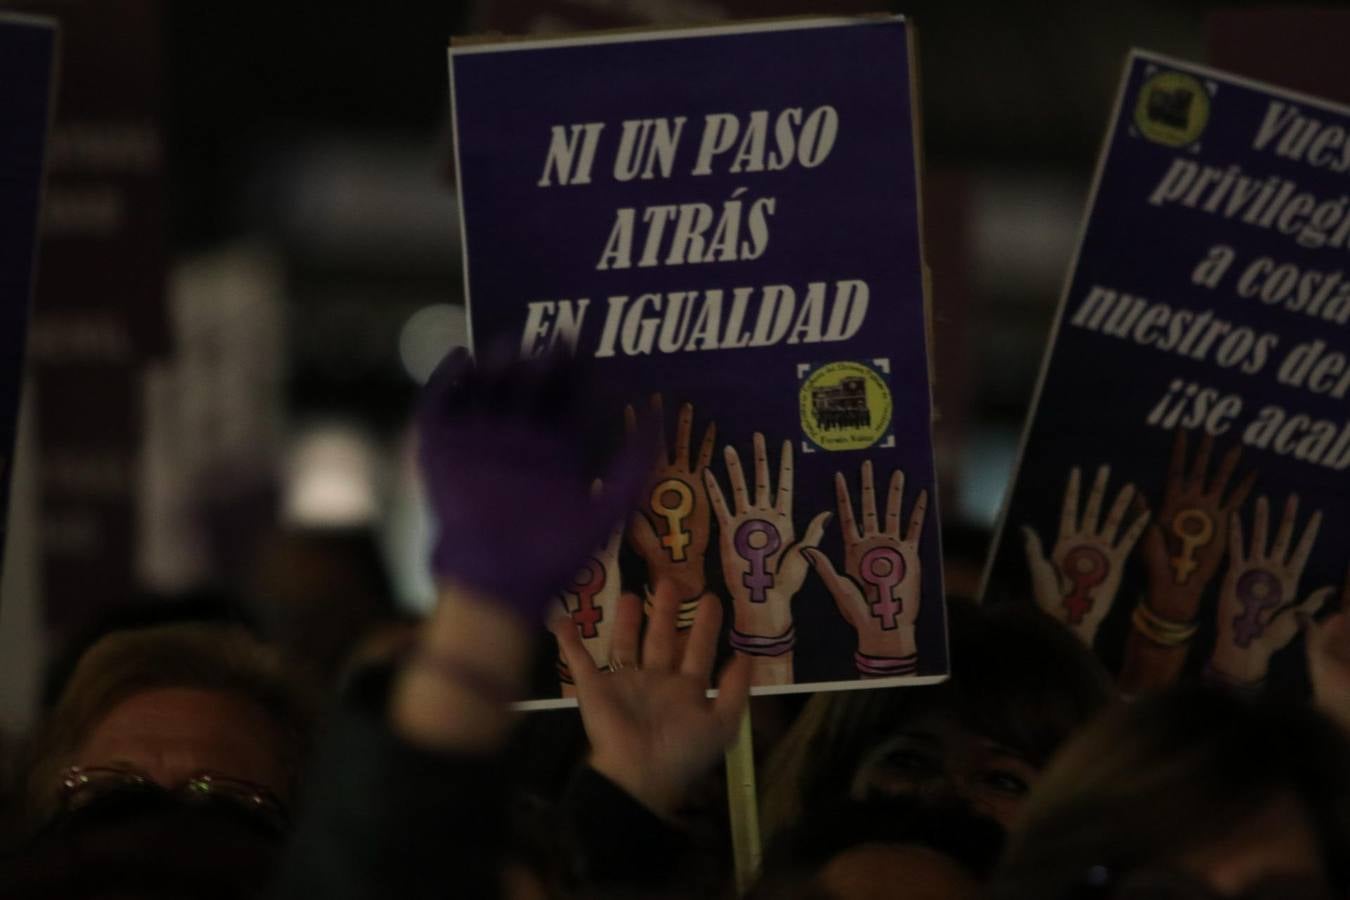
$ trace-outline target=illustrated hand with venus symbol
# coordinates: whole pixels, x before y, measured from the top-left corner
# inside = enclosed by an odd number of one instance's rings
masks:
[[[905,477],[901,470],[893,472],[889,481],[884,524],[878,520],[872,461],[868,460],[861,467],[861,526],[855,519],[848,484],[842,472],[835,475],[836,498],[845,551],[844,570],[841,574],[825,554],[814,548],[804,552],[833,597],[840,612],[858,634],[855,665],[861,677],[889,677],[914,674],[919,666],[914,627],[920,611],[922,575],[919,547],[928,504],[928,491],[921,490],[914,502],[905,532],[900,527]]]
[[[721,562],[726,585],[733,601],[734,621],[730,642],[737,652],[755,657],[754,684],[791,683],[791,653],[795,640],[791,602],[806,577],[807,561],[802,551],[817,546],[830,513],[821,513],[812,519],[800,541],[796,541],[792,513],[793,487],[793,455],[790,441],[782,443],[776,495],[772,490],[764,435],[756,433],[753,438],[755,494],[750,495],[737,451],[728,445],[724,454],[733,505],[729,506],[715,476],[707,469],[702,475],[718,525]]]
[[[1136,486],[1128,483],[1120,490],[1103,520],[1101,515],[1110,475],[1110,466],[1100,466],[1080,516],[1079,506],[1081,471],[1076,466],[1071,469],[1062,505],[1058,533],[1050,557],[1046,557],[1039,534],[1028,525],[1022,528],[1036,603],[1046,613],[1066,626],[1090,648],[1101,622],[1113,606],[1129,554],[1145,530],[1150,517],[1147,511],[1136,512],[1122,534],[1121,530],[1136,494]]]
[[[1258,497],[1253,517],[1250,547],[1244,547],[1243,525],[1235,512],[1228,527],[1229,563],[1222,585],[1217,610],[1217,638],[1207,671],[1221,681],[1254,686],[1265,679],[1272,655],[1290,643],[1304,622],[1310,619],[1335,591],[1334,586],[1320,588],[1299,603],[1297,595],[1298,585],[1321,526],[1322,514],[1317,510],[1311,515],[1297,543],[1293,545],[1299,501],[1297,495],[1289,495],[1274,539],[1268,545],[1269,503],[1266,497]]]
[[[677,625],[683,630],[691,627],[698,600],[706,588],[705,559],[711,536],[711,509],[703,476],[710,465],[715,446],[716,425],[710,421],[705,429],[696,457],[691,455],[694,412],[692,404],[684,403],[679,410],[673,448],[668,448],[664,433],[664,411],[661,395],[655,393],[650,400],[651,417],[658,425],[658,458],[639,509],[631,518],[627,533],[629,543],[646,564],[649,585],[669,581],[682,601]],[[625,416],[630,432],[636,428],[636,414],[632,406],[625,408]]]

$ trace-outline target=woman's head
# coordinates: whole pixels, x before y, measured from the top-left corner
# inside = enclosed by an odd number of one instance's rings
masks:
[[[770,762],[765,814],[769,830],[794,822],[803,815],[848,795],[858,799],[891,794],[953,796],[1005,824],[1010,821],[1030,783],[1062,742],[1110,701],[1111,683],[1105,671],[1072,635],[1038,612],[1007,606],[986,609],[962,601],[949,604],[952,679],[936,687],[844,692],[814,696]]]
[[[1114,711],[1070,743],[1044,775],[1015,832],[996,882],[995,895],[1003,900],[1128,896],[1127,885],[1148,880],[1198,883],[1222,895],[1236,896],[1262,885],[1300,885],[1309,892],[1323,882],[1339,897],[1350,891],[1350,740],[1310,709],[1288,703],[1258,702],[1195,689],[1145,700]],[[1303,896],[1286,886],[1280,896]]]
[[[200,772],[252,784],[284,798],[291,792],[309,730],[312,711],[309,696],[275,652],[240,628],[193,623],[165,625],[114,632],[100,639],[82,655],[35,745],[36,756],[28,777],[28,799],[32,818],[41,823],[58,810],[65,787],[63,774],[71,765],[96,772],[110,783],[119,772],[173,789]]]

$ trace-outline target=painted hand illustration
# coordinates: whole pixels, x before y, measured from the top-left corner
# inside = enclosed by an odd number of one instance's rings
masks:
[[[1348,573],[1341,593],[1339,610],[1319,623],[1308,619],[1306,641],[1309,673],[1315,702],[1321,710],[1350,732],[1350,573]]]
[[[793,482],[793,459],[790,441],[783,441],[776,496],[772,491],[764,436],[758,432],[753,437],[755,493],[753,499],[749,493],[739,457],[733,447],[725,447],[727,475],[735,506],[730,509],[713,473],[705,469],[703,476],[709,499],[718,524],[720,557],[727,588],[733,598],[734,620],[731,643],[738,652],[755,657],[754,684],[791,683],[791,653],[795,640],[791,602],[804,580],[808,563],[801,551],[818,545],[830,513],[821,513],[811,520],[801,540],[796,542],[792,514]]]
[[[1229,487],[1240,460],[1241,448],[1236,444],[1222,456],[1212,479],[1207,480],[1214,439],[1207,434],[1201,440],[1193,462],[1187,470],[1187,432],[1178,431],[1173,447],[1163,501],[1140,545],[1148,576],[1148,605],[1152,613],[1168,623],[1186,624],[1196,620],[1203,592],[1216,575],[1228,544],[1228,531],[1231,515],[1243,505],[1255,482],[1256,472],[1248,473],[1235,487]]]
[[[563,656],[572,663],[582,720],[592,747],[590,765],[660,816],[672,816],[687,790],[716,760],[735,735],[747,698],[750,666],[744,658],[735,658],[721,671],[715,700],[706,695],[715,661],[723,605],[711,594],[702,600],[686,643],[678,638],[675,621],[681,603],[672,583],[659,581],[654,592],[652,611],[639,651],[641,605],[636,595],[624,594],[618,599],[611,655],[615,663],[608,674],[595,667],[576,632],[562,619],[552,625]]]
[[[805,550],[805,555],[833,597],[843,617],[854,627],[859,639],[854,661],[861,677],[887,677],[917,673],[918,660],[914,626],[920,611],[922,576],[919,548],[928,502],[927,490],[922,490],[914,502],[903,536],[900,527],[905,476],[899,469],[892,473],[888,488],[884,526],[878,521],[872,462],[868,460],[861,466],[861,528],[856,521],[845,475],[835,473],[836,497],[845,550],[844,573],[840,573],[825,554],[815,549]]]
[[[658,435],[659,456],[639,510],[631,519],[628,530],[628,542],[646,563],[649,586],[664,581],[671,582],[682,601],[678,624],[682,630],[692,625],[697,600],[706,588],[705,559],[711,535],[711,512],[703,476],[711,461],[715,443],[716,424],[708,423],[695,458],[690,455],[694,413],[692,404],[686,403],[680,407],[673,451],[668,446],[663,432]],[[661,394],[651,397],[652,418],[658,423],[665,423]],[[631,406],[624,411],[630,432],[636,428],[636,414]]]
[[[1271,655],[1288,645],[1301,628],[1302,620],[1315,614],[1334,591],[1334,587],[1321,588],[1299,602],[1296,590],[1320,528],[1322,516],[1319,510],[1311,515],[1296,545],[1292,547],[1299,503],[1297,495],[1289,496],[1272,543],[1268,544],[1269,504],[1266,497],[1259,497],[1254,508],[1250,549],[1244,548],[1243,530],[1237,514],[1232,515],[1229,527],[1229,565],[1222,584],[1217,611],[1217,638],[1207,671],[1221,681],[1251,686],[1265,679]]]
[[[1078,467],[1072,467],[1063,500],[1058,534],[1050,556],[1046,557],[1040,536],[1029,525],[1022,528],[1035,601],[1042,610],[1074,632],[1090,648],[1100,625],[1114,603],[1128,556],[1148,524],[1149,512],[1134,512],[1127,528],[1121,534],[1121,527],[1136,495],[1135,485],[1128,483],[1122,487],[1103,520],[1101,514],[1110,475],[1110,466],[1102,466],[1098,470],[1080,517],[1079,504],[1081,472]]]
[[[586,560],[569,585],[558,597],[566,620],[571,622],[590,658],[597,667],[604,668],[610,664],[612,638],[616,615],[616,605],[622,590],[618,556],[622,532],[616,530],[607,543]],[[564,697],[575,696],[572,673],[560,654],[557,667]]]

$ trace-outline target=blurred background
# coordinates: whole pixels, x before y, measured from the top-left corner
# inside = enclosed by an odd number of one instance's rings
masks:
[[[446,350],[465,341],[457,216],[451,172],[445,47],[451,35],[553,33],[612,27],[716,24],[742,18],[809,13],[906,12],[918,26],[928,252],[932,275],[941,508],[953,591],[971,594],[1010,472],[1126,50],[1136,45],[1350,102],[1350,12],[1292,6],[1143,2],[1109,4],[839,0],[398,0],[380,5],[321,0],[216,3],[205,0],[0,0],[0,8],[49,14],[62,20],[63,62],[44,213],[40,266],[0,606],[0,731],[22,731],[41,699],[43,666],[108,618],[224,612],[252,620],[328,673],[364,638],[429,606],[432,592],[421,563],[428,531],[413,476],[406,419],[418,386]]]

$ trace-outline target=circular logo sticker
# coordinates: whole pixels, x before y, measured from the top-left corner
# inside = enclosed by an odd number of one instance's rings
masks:
[[[1209,96],[1203,84],[1194,76],[1174,71],[1163,71],[1149,77],[1140,91],[1134,113],[1134,123],[1141,133],[1150,140],[1169,146],[1178,147],[1191,144],[1199,138],[1207,124],[1210,110]]]
[[[811,371],[802,382],[799,393],[799,405],[802,430],[810,441],[824,450],[835,451],[858,450],[873,446],[889,432],[894,404],[889,387],[878,370],[860,362],[844,361],[825,364]]]

